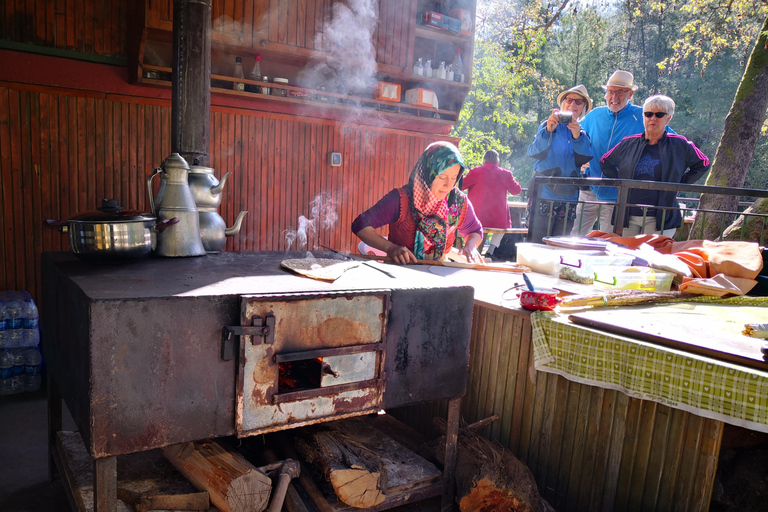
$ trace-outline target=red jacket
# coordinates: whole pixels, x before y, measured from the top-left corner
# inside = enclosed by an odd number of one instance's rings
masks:
[[[463,187],[467,192],[476,214],[482,225],[488,228],[508,229],[512,227],[509,209],[507,202],[507,192],[513,195],[518,195],[523,190],[513,176],[512,172],[497,165],[489,162],[481,166],[471,169],[463,179]]]

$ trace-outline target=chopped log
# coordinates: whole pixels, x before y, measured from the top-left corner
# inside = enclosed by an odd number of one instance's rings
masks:
[[[462,512],[492,512],[502,510],[513,510],[517,512],[549,512],[554,510],[540,495],[533,475],[526,465],[504,447],[481,436],[471,429],[460,428],[458,439],[458,453],[455,478],[456,486],[456,500]],[[444,419],[436,417],[433,421],[438,431],[445,432],[446,427]]]
[[[205,441],[183,443],[166,447],[162,450],[167,459],[198,489],[209,493],[211,502],[222,512],[262,512],[267,506],[271,489],[271,479],[252,465],[238,453],[228,451],[215,442],[209,440]]]
[[[383,463],[376,453],[361,444],[345,433],[325,426],[321,425],[302,429],[295,439],[295,446],[299,453],[308,461],[321,469],[325,477],[331,484],[339,500],[350,506],[358,508],[370,508],[385,501],[387,486],[387,473]]]
[[[210,502],[208,493],[204,492],[184,494],[166,494],[142,495],[123,488],[117,488],[117,498],[127,504],[131,505],[136,512],[144,512],[152,510],[181,510],[185,511],[192,510],[201,511],[210,509]]]

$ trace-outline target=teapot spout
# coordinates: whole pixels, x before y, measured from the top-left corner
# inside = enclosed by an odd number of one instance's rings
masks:
[[[231,172],[227,172],[221,179],[219,183],[216,185],[211,187],[211,193],[212,195],[216,195],[221,193],[223,189],[228,177],[232,174]]]
[[[242,221],[244,217],[249,211],[241,211],[238,216],[233,226],[225,230],[225,236],[232,236],[238,234],[241,228]]]

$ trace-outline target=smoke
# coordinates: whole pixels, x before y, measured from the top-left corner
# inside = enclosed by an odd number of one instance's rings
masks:
[[[283,232],[287,251],[293,249],[298,250],[306,248],[310,240],[316,240],[317,236],[317,231],[321,228],[325,229],[332,228],[338,219],[336,211],[336,202],[328,193],[320,193],[309,203],[311,219],[303,215],[299,216],[297,229],[288,229]]]
[[[320,58],[309,62],[307,67],[299,74],[298,81],[301,85],[314,89],[324,88],[331,92],[369,97],[376,81],[377,66],[375,58],[375,50],[372,40],[377,21],[377,10],[375,0],[353,0],[348,3],[337,2],[333,4],[332,18],[326,21],[324,31],[315,35],[315,48],[328,48],[329,52]]]

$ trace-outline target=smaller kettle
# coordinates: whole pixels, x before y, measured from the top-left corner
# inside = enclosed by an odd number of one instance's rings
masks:
[[[188,181],[199,215],[199,220],[202,243],[208,253],[219,252],[224,246],[226,242],[226,237],[235,235],[239,233],[244,216],[249,212],[241,211],[232,227],[227,228],[226,224],[222,217],[218,214],[217,210],[222,200],[222,192],[225,184],[231,172],[225,173],[220,182],[214,175],[214,168],[198,165],[197,161],[189,168]]]
[[[160,256],[171,257],[205,256],[206,252],[201,240],[198,212],[188,182],[189,166],[184,158],[177,153],[173,153],[165,159],[160,168],[155,169],[147,181],[150,207],[158,222],[175,217],[180,220],[174,230],[168,230],[157,234],[157,241],[156,254]],[[156,201],[153,197],[152,186],[152,179],[159,174],[161,178]]]

